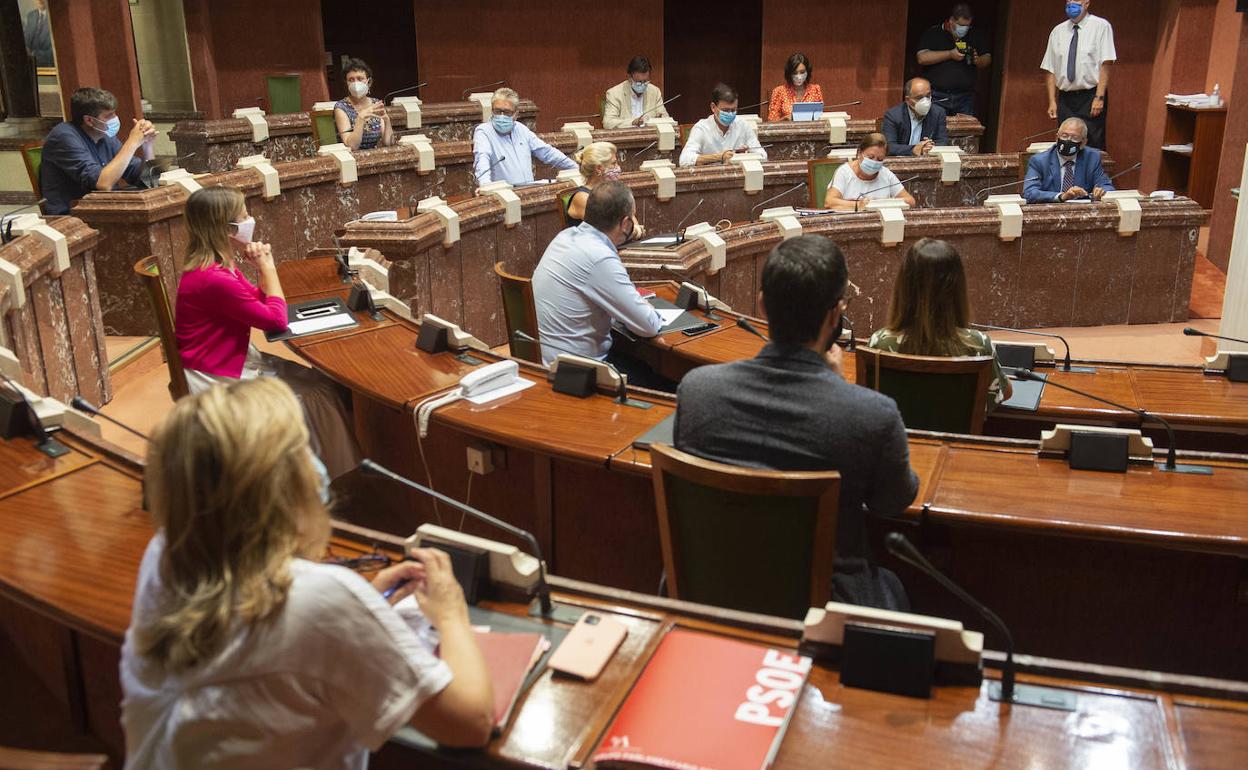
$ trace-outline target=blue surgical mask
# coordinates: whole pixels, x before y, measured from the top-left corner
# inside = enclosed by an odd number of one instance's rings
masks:
[[[1068,2],[1065,8],[1066,14],[1071,21],[1075,20],[1084,12],[1084,7],[1081,3],[1073,2]]]
[[[866,174],[873,175],[879,172],[883,167],[883,161],[864,156],[860,161],[860,169]]]
[[[735,119],[736,115],[736,111],[729,111],[721,110],[718,114],[718,119],[721,124],[726,127],[731,125]]]
[[[648,86],[648,82],[642,82],[632,81],[632,89],[636,94],[640,95],[645,93]]]
[[[964,38],[969,31],[971,25],[959,25],[955,24],[953,28],[954,35],[959,38]]]
[[[514,117],[505,115],[496,115],[492,117],[492,124],[496,131],[501,134],[508,134],[512,131],[514,124]]]
[[[120,118],[115,115],[106,122],[103,130],[96,126],[97,130],[101,130],[108,137],[115,137],[119,132],[121,124]],[[93,120],[99,121],[98,117]]]

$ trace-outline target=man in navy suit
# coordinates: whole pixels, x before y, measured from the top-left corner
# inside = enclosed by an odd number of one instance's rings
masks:
[[[1029,161],[1023,189],[1024,198],[1030,203],[1064,202],[1074,199],[1090,197],[1094,201],[1099,201],[1104,193],[1115,189],[1102,166],[1100,150],[1086,148],[1088,132],[1087,124],[1081,118],[1073,117],[1064,121],[1059,128],[1054,146],[1045,152],[1034,155]]]
[[[920,156],[929,153],[934,145],[949,145],[946,123],[946,110],[941,106],[932,102],[930,82],[925,79],[916,77],[906,83],[903,103],[887,110],[883,119],[883,132],[888,141],[888,156],[909,155]]]

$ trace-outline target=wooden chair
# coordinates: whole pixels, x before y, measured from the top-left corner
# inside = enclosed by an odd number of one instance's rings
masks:
[[[506,272],[502,261],[495,263],[494,270],[499,279],[508,336],[510,354],[514,357],[542,365],[542,356],[540,344],[535,341],[539,339],[538,324],[531,279],[520,277]],[[516,331],[521,331],[533,338],[532,342],[514,337]]]
[[[826,192],[834,177],[836,172],[846,161],[836,158],[821,158],[808,161],[807,178],[807,186],[809,197],[809,207],[820,209],[824,208]]]
[[[23,144],[20,150],[32,189],[37,200],[42,199],[40,176],[42,153],[42,142]]]
[[[175,333],[173,309],[161,278],[156,256],[148,256],[136,262],[133,269],[147,289],[157,323],[162,346],[167,363],[170,377],[169,390],[174,401],[188,394],[189,389],[182,363]]]
[[[694,124],[678,124],[680,144],[682,149],[687,143]]]
[[[855,352],[856,383],[893,397],[907,428],[962,434],[981,434],[983,430],[988,392],[993,375],[993,356],[944,357],[908,355],[858,347]]]
[[[334,110],[316,110],[309,113],[314,139],[318,147],[322,147],[340,142],[335,121]]]
[[[285,73],[266,76],[266,82],[270,114],[283,114],[300,112],[302,108],[301,77],[300,73]]]
[[[803,618],[810,606],[822,607],[830,598],[835,553],[840,477],[836,471],[806,472],[763,471],[705,460],[658,443],[650,448],[661,545],[669,595],[673,598],[789,618]]]
[[[0,747],[0,770],[102,770],[107,766],[108,756],[101,754],[73,754],[38,751]]]

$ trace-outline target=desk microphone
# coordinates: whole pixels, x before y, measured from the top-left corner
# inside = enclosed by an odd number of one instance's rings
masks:
[[[480,182],[482,175],[489,173],[498,165],[506,159],[506,155],[503,155],[483,170],[474,174],[475,181]]]
[[[549,347],[571,355],[586,358],[583,354],[573,351],[566,347],[552,343],[540,341],[522,330],[516,329],[512,335],[512,339],[529,343],[542,347]],[[627,377],[612,364],[604,360],[593,359],[608,367],[616,376],[620,383],[615,399],[616,403],[627,404],[629,400],[627,394]]]
[[[684,242],[685,238],[683,226],[704,202],[705,198],[703,197],[691,208],[678,224],[676,228],[677,244]]]
[[[634,157],[639,156],[643,154],[649,150],[657,145],[657,140],[647,145],[641,149],[633,152],[632,154]]]
[[[0,242],[7,244],[13,240],[12,227],[17,215],[24,211],[34,208],[40,209],[47,202],[47,198],[42,198],[34,203],[20,207],[9,212],[3,216],[3,237]]]
[[[427,80],[416,85],[392,91],[384,95],[383,102],[386,102],[394,96],[405,93],[418,90],[428,84]]]
[[[678,94],[670,98],[659,105],[643,112],[639,117],[643,117],[648,114],[680,98],[682,94]]]
[[[4,373],[0,371],[0,378],[13,390],[20,402],[26,409],[29,426],[38,440],[35,448],[49,457],[55,458],[68,453],[70,449],[52,437],[44,427],[33,406],[27,398],[22,388]],[[8,425],[2,426],[7,434]]]
[[[74,408],[105,420],[146,441],[150,441],[149,436],[116,419],[104,413],[96,406],[77,394],[72,400],[71,404]]]
[[[1014,703],[1015,679],[1014,644],[1012,636],[1005,624],[996,614],[935,568],[905,536],[898,532],[891,532],[885,536],[885,546],[892,555],[914,567],[932,578],[944,588],[976,611],[1000,632],[1006,642],[1006,658],[1002,671],[1000,701]],[[925,505],[924,515],[929,506]]]
[[[1093,373],[1096,369],[1089,367],[1072,367],[1070,349],[1068,342],[1063,336],[1051,333],[1045,333],[994,325],[971,323],[972,328],[1010,332],[1032,336],[1055,338],[1061,341],[1065,348],[1064,361],[1060,371],[1067,372],[1074,372]]]
[[[749,110],[763,105],[768,103],[768,101],[761,101],[761,102],[744,107],[738,108],[737,112],[738,114],[745,113]]]
[[[769,339],[751,323],[743,317],[738,317],[736,320],[736,325],[742,329],[760,338],[765,342],[769,342]]]
[[[1027,136],[1020,140],[1020,143],[1027,142],[1030,140],[1044,135],[1053,133],[1055,129],[1049,128],[1046,129],[1031,135]]]
[[[858,105],[862,103],[860,99],[851,101],[829,105],[825,105],[825,110],[832,108]]]
[[[707,298],[707,308],[705,312],[707,320],[722,321],[721,317],[716,315],[712,306],[711,295],[705,288],[697,282],[693,281],[691,276],[686,272],[677,268],[670,264],[664,263],[661,268],[662,269],[676,274],[682,282],[688,283],[703,292]]]
[[[546,581],[545,565],[538,542],[532,533],[522,529],[451,498],[425,486],[404,477],[368,459],[360,461],[359,468],[365,473],[386,478],[421,492],[485,523],[526,541],[538,563],[538,578],[537,591],[542,615],[547,618],[553,613],[549,587]]]
[[[1013,372],[1018,379],[1041,382],[1132,413],[1138,416],[1145,421],[1150,420],[1161,424],[1167,432],[1168,440],[1167,458],[1164,463],[1157,463],[1156,467],[1160,470],[1170,472],[1199,473],[1211,473],[1211,469],[1206,466],[1176,465],[1176,451],[1174,431],[1170,423],[1163,418],[1143,410],[1130,407],[1054,381],[1050,378],[1044,378],[1025,368],[1019,368]]]
[[[507,81],[503,79],[495,82],[477,85],[463,90],[461,96],[461,100],[466,100],[469,94],[484,88],[492,88],[503,84]]]
[[[1185,327],[1182,333],[1187,336],[1199,336],[1243,344],[1248,344],[1248,340],[1225,336],[1218,335],[1206,332],[1190,327]]]
[[[1137,162],[1132,166],[1117,173],[1109,177],[1110,182],[1111,181],[1123,175],[1136,170],[1142,167],[1142,162]]]
[[[855,213],[859,212],[858,204],[867,196],[875,192],[891,188],[896,183],[904,189],[905,184],[918,178],[919,174],[916,174],[904,180],[899,180],[893,183],[889,183],[863,192],[855,199]]]
[[[580,120],[600,117],[600,113],[592,113],[594,114],[578,115],[557,116],[555,119],[557,125],[559,121],[574,119]]]
[[[796,185],[752,207],[750,211],[750,220],[752,221],[757,210],[765,205],[781,198],[805,186],[808,182],[804,180]]]
[[[349,250],[342,248],[338,234],[331,235],[336,251],[334,258],[337,264],[337,272],[342,283],[353,283],[353,277],[358,275],[358,271],[350,266],[349,261]]]
[[[978,202],[982,193],[989,192],[994,190],[1003,189],[1020,185],[1024,183],[1026,178],[984,188],[982,188],[976,191],[972,197],[970,205],[976,205]]]

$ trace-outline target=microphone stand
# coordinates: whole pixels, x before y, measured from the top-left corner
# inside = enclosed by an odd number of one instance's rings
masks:
[[[149,436],[116,419],[102,412],[98,407],[84,399],[83,397],[77,395],[72,399],[71,404],[74,408],[105,420],[146,441],[150,441]]]
[[[894,183],[890,183],[862,192],[855,200],[854,213],[859,213],[858,203],[865,199],[870,194],[881,190],[885,190],[892,187]],[[904,184],[917,178],[920,175],[916,174],[904,180],[898,180],[897,184],[904,190]]]
[[[1190,327],[1183,328],[1183,334],[1187,336],[1199,336],[1248,345],[1248,340],[1226,336],[1218,335],[1206,332]]]
[[[702,197],[677,225],[676,230],[677,244],[683,243],[685,239],[682,227],[704,202],[706,198]]]
[[[769,338],[764,335],[751,323],[743,317],[738,317],[736,321],[736,325],[747,332],[756,336],[763,340],[765,342],[769,342]]]
[[[6,375],[0,372],[0,377],[13,391],[20,402],[25,406],[31,429],[37,439],[35,448],[42,453],[51,458],[63,456],[69,452],[69,448],[54,438],[50,434],[44,427],[34,408],[19,385]]]
[[[617,367],[605,360],[597,361],[610,369],[620,381],[616,394],[613,399],[617,404],[647,409],[651,407],[650,403],[629,399],[627,391],[627,375],[619,371]],[[522,330],[515,330],[512,335],[512,339],[537,345],[539,347],[550,347],[565,353],[583,358],[587,357],[562,346],[547,342],[542,342]]]
[[[1066,339],[1060,335],[1025,330],[993,325],[972,323],[971,326],[978,329],[1004,331],[1032,336],[1038,336],[1057,339],[1061,341],[1065,349],[1064,361],[1060,371],[1071,373],[1096,373],[1096,367],[1072,367],[1071,360],[1070,348]]]
[[[750,219],[753,220],[756,211],[767,204],[779,199],[805,186],[808,182],[802,181],[790,188],[752,207],[750,211]]]
[[[501,85],[505,83],[505,78],[496,82],[478,85],[464,89],[461,95],[461,100],[466,100],[469,94],[483,88],[489,88]]]
[[[428,80],[419,84],[390,92],[383,97],[383,102],[388,102],[394,96],[412,91],[416,91],[425,86],[428,85]]]
[[[7,244],[13,240],[12,231],[13,222],[18,218],[17,215],[27,210],[34,208],[42,211],[42,206],[47,202],[47,198],[42,198],[34,203],[23,206],[13,210],[3,215],[3,223],[4,225],[3,236],[0,242]]]

